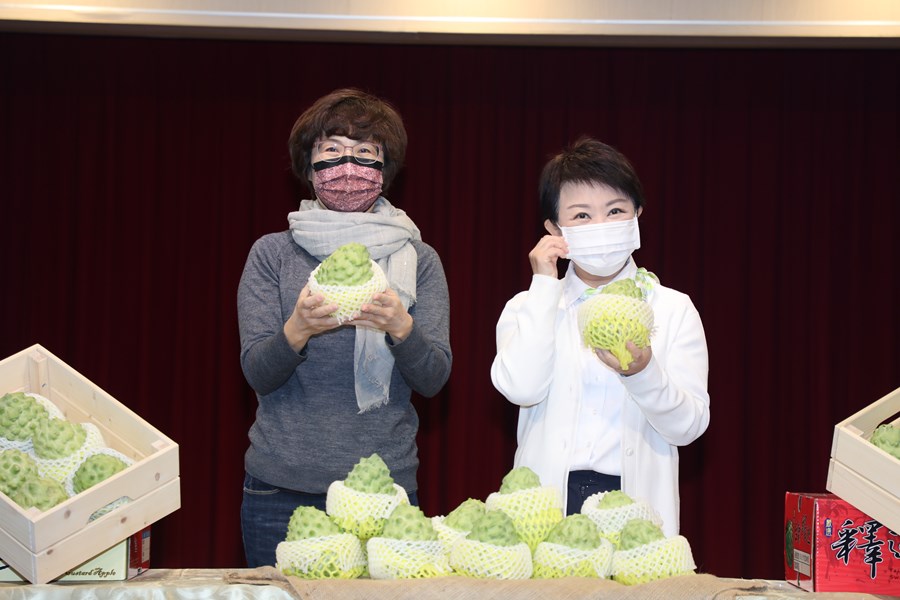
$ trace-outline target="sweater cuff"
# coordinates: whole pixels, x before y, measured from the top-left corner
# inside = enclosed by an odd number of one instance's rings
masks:
[[[412,328],[409,334],[404,340],[395,343],[389,334],[385,333],[385,340],[388,347],[394,355],[396,359],[402,359],[408,361],[423,358],[428,349],[428,345],[420,329],[417,325],[414,318]]]
[[[293,368],[306,360],[308,344],[303,347],[300,352],[295,352],[289,343],[282,328],[276,334],[272,340],[272,348],[274,352],[273,358],[276,358],[276,362],[286,365],[291,363]]]

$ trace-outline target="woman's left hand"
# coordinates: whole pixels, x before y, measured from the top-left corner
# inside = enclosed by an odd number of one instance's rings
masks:
[[[389,334],[394,342],[401,342],[406,339],[413,327],[413,319],[409,314],[395,291],[389,288],[382,293],[376,293],[371,303],[362,305],[360,315],[349,323],[356,326],[368,327],[384,331]]]
[[[628,370],[622,370],[620,362],[609,350],[597,349],[595,351],[600,360],[617,372],[623,375],[632,375],[641,372],[648,364],[652,356],[652,349],[649,345],[644,348],[639,348],[631,341],[626,341],[626,347],[633,357],[632,361],[628,366]]]

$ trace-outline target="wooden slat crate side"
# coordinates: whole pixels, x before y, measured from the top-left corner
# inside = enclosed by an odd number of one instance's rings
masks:
[[[835,427],[827,480],[826,489],[845,500],[866,514],[895,531],[900,531],[900,460],[874,445],[869,441],[875,429],[883,423],[898,424],[900,420],[900,387],[839,423]]]
[[[0,494],[0,534],[0,558],[2,558],[2,549],[6,546],[3,542],[4,538],[15,539],[19,545],[33,546],[34,524],[30,516],[36,514],[31,510],[25,511],[4,494]]]
[[[826,488],[864,513],[894,531],[900,531],[900,499],[832,458],[829,465]]]
[[[135,462],[123,471],[45,512],[32,509],[24,511],[0,493],[0,557],[31,582],[49,580],[90,558],[89,552],[100,553],[153,521],[125,525],[134,515],[143,514],[159,519],[180,507],[180,487],[178,445],[121,403],[41,346],[37,344],[0,361],[0,395],[14,390],[41,394],[59,407],[70,422],[93,422],[101,431],[106,445],[132,458]],[[131,501],[92,521],[90,516],[123,496]],[[86,545],[85,533],[90,533],[91,545]],[[160,498],[160,490],[166,490],[167,497]]]
[[[35,393],[41,393],[36,390],[31,389],[29,378],[30,374],[27,356],[35,349],[34,345],[33,347],[23,350],[0,361],[0,395],[10,392],[23,391],[31,391]]]
[[[40,553],[33,553],[12,541],[6,548],[3,560],[12,567],[23,577],[32,583],[46,583],[102,552],[180,508],[180,479],[176,478],[131,503],[127,504],[83,527],[76,533],[61,540]]]
[[[839,423],[836,427],[852,427],[857,429],[864,437],[868,438],[877,426],[885,422],[896,422],[900,420],[900,387],[875,402],[865,407]]]
[[[169,439],[148,422],[88,379],[80,374],[45,350],[34,352],[31,359],[37,363],[43,358],[47,365],[46,371],[47,385],[39,380],[40,388],[48,392],[47,397],[62,410],[68,420],[75,422],[92,422],[99,427],[108,445],[133,458],[141,458],[154,452],[154,442]]]
[[[840,463],[861,476],[875,483],[896,496],[900,503],[900,461],[883,450],[873,445],[867,438],[857,433],[852,428],[839,426],[835,432],[835,441],[833,446],[832,459]]]
[[[43,551],[58,541],[75,533],[90,523],[90,518],[95,512],[124,497],[136,501],[152,493],[167,482],[178,478],[178,446],[173,446],[124,470],[95,486],[71,498],[61,505],[37,515],[32,522],[33,530],[27,545],[31,552],[36,553]],[[117,512],[128,505],[124,505],[113,512]]]

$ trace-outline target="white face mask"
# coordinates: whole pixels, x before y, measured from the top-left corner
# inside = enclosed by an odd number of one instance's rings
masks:
[[[567,257],[583,270],[595,276],[604,277],[613,275],[624,267],[633,251],[640,248],[640,235],[637,216],[627,221],[619,221],[571,227],[559,227],[569,247],[569,253]]]

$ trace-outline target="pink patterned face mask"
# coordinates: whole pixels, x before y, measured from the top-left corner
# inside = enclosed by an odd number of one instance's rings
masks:
[[[365,212],[373,205],[381,193],[384,178],[380,169],[381,163],[374,163],[377,167],[360,165],[350,161],[337,163],[315,162],[312,183],[318,199],[329,209],[341,212]]]

